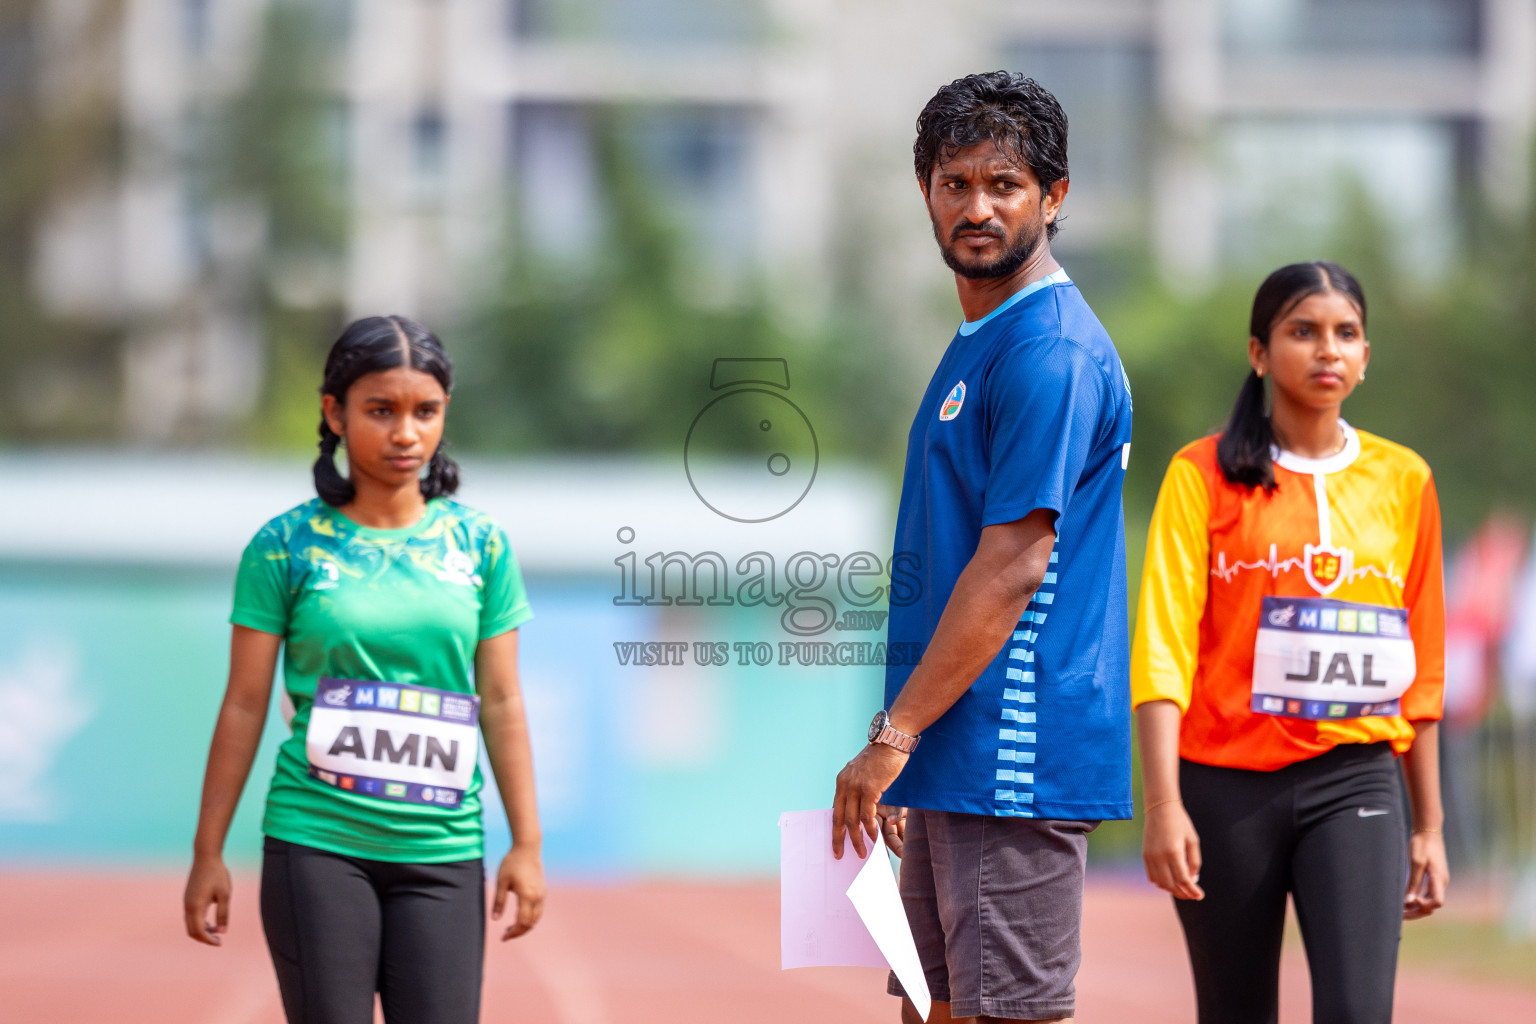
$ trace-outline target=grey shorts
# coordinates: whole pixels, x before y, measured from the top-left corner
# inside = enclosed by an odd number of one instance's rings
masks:
[[[1087,837],[1099,822],[1000,817],[915,809],[909,811],[900,874],[900,891],[933,1000],[950,1002],[950,1015],[958,1018],[979,1016],[1033,1020],[1071,1016],[1075,1011],[1074,981],[1080,962],[1080,938]],[[906,994],[892,974],[887,989],[893,996]]]

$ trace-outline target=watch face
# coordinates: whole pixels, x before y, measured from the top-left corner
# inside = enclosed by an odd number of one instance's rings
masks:
[[[875,715],[870,727],[868,735],[868,740],[872,743],[876,741],[888,722],[888,712],[883,709]]]

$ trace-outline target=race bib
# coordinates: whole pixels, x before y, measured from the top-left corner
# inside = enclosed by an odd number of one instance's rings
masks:
[[[329,786],[386,799],[441,806],[459,806],[471,781],[478,757],[478,696],[382,682],[320,678],[305,735],[310,775]]]
[[[1293,598],[1264,596],[1255,647],[1251,710],[1267,714],[1320,720],[1399,715],[1399,701],[1416,677],[1416,660],[1405,609],[1318,598]]]

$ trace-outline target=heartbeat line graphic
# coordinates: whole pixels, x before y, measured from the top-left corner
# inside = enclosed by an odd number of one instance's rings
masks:
[[[1225,552],[1218,552],[1215,566],[1211,569],[1211,575],[1230,583],[1240,571],[1266,571],[1275,579],[1287,571],[1304,569],[1304,560],[1298,556],[1279,560],[1277,545],[1271,544],[1267,559],[1251,562],[1239,560],[1228,565]],[[1406,585],[1404,579],[1395,572],[1395,563],[1390,561],[1384,570],[1374,565],[1356,566],[1347,575],[1344,582],[1351,582],[1371,576],[1386,580],[1401,589]]]
[[[1302,559],[1295,557],[1280,561],[1278,557],[1277,545],[1271,544],[1267,559],[1254,562],[1237,561],[1229,567],[1225,552],[1218,552],[1216,565],[1212,570],[1211,575],[1220,577],[1224,582],[1230,582],[1242,570],[1266,570],[1274,577],[1293,569],[1301,569],[1303,565]]]

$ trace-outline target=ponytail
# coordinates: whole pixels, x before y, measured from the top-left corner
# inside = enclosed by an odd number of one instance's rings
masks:
[[[343,403],[351,384],[364,375],[405,366],[432,375],[447,394],[452,392],[453,368],[440,340],[422,325],[404,316],[366,317],[350,323],[330,349],[325,365],[321,392]],[[333,459],[341,440],[322,416],[319,428],[319,454],[312,471],[317,494],[332,507],[343,507],[355,498],[354,484],[339,472]],[[421,494],[428,500],[455,494],[460,482],[459,466],[445,453],[446,441],[441,439],[428,464],[428,473],[420,481]]]
[[[1267,415],[1264,385],[1256,371],[1250,371],[1241,388],[1227,424],[1217,443],[1217,460],[1227,482],[1249,487],[1262,486],[1268,493],[1276,487],[1272,458],[1273,432]]]

